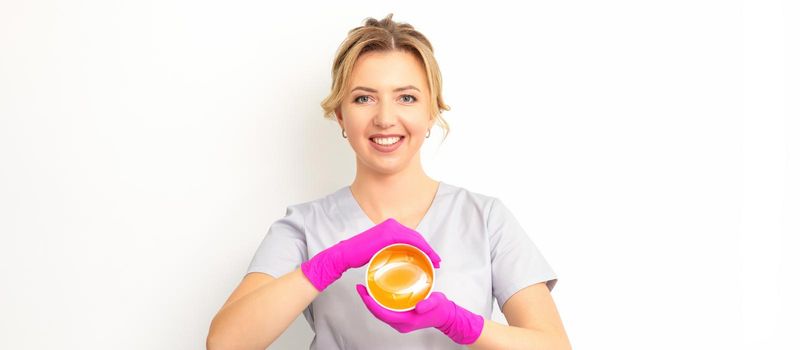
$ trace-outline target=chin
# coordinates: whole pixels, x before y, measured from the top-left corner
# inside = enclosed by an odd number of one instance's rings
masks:
[[[384,159],[383,161],[372,158],[367,162],[367,167],[373,171],[380,174],[389,175],[401,172],[406,168],[408,164],[408,160],[404,159],[396,159],[388,160]]]

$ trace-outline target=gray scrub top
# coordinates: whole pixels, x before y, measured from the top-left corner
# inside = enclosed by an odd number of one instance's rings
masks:
[[[442,258],[440,268],[435,270],[434,291],[440,291],[460,306],[487,319],[491,319],[494,297],[501,307],[515,292],[543,281],[551,291],[557,282],[557,276],[537,247],[506,206],[497,198],[477,193],[440,181],[434,200],[416,229]],[[302,262],[342,240],[367,230],[375,225],[359,206],[348,185],[324,197],[311,201],[287,206],[285,216],[272,224],[255,253],[246,272],[262,272],[277,278],[298,268]],[[365,266],[346,271],[341,278],[328,287],[302,312],[315,334],[309,349],[467,349],[453,341],[435,328],[422,329],[403,334],[373,316],[363,303],[355,288],[356,283],[365,284]]]

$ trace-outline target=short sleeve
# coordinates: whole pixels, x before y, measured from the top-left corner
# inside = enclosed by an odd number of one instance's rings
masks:
[[[541,282],[546,282],[547,287],[552,291],[557,281],[557,276],[537,247],[513,215],[500,199],[494,198],[488,214],[487,227],[491,247],[492,281],[492,292],[501,308],[510,297],[523,288]]]
[[[287,207],[284,217],[279,219],[272,223],[255,253],[248,267],[247,272],[263,272],[277,278],[298,268],[303,261],[307,260],[307,253],[304,220],[301,210],[297,205]]]

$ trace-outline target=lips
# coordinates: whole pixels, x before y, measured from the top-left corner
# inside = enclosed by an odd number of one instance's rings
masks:
[[[379,138],[398,137],[404,137],[404,135],[400,134],[374,134],[369,136],[370,139]]]
[[[400,140],[391,145],[384,146],[377,143],[371,138],[369,143],[371,144],[373,148],[380,152],[384,153],[388,153],[392,152],[398,148],[404,143],[405,139],[405,137],[399,135],[397,136],[400,136]]]

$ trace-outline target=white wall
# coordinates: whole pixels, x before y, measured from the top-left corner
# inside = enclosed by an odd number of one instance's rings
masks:
[[[365,18],[395,13],[395,20],[410,22],[430,38],[442,68],[452,133],[441,147],[438,127],[423,150],[424,167],[434,178],[504,199],[561,277],[553,294],[575,349],[798,349],[800,341],[790,335],[800,326],[798,236],[800,229],[800,88],[799,3],[788,1],[556,1],[524,5],[498,1],[477,5],[395,2],[390,6],[373,2],[340,1],[322,4],[213,1],[82,1],[7,0],[0,2],[0,337],[2,349],[203,349],[210,320],[241,278],[268,226],[283,215],[286,205],[317,198],[353,181],[355,157],[334,123],[322,119],[319,104],[330,84],[329,66],[338,43]],[[312,332],[301,318],[279,340],[274,349],[306,349]]]

